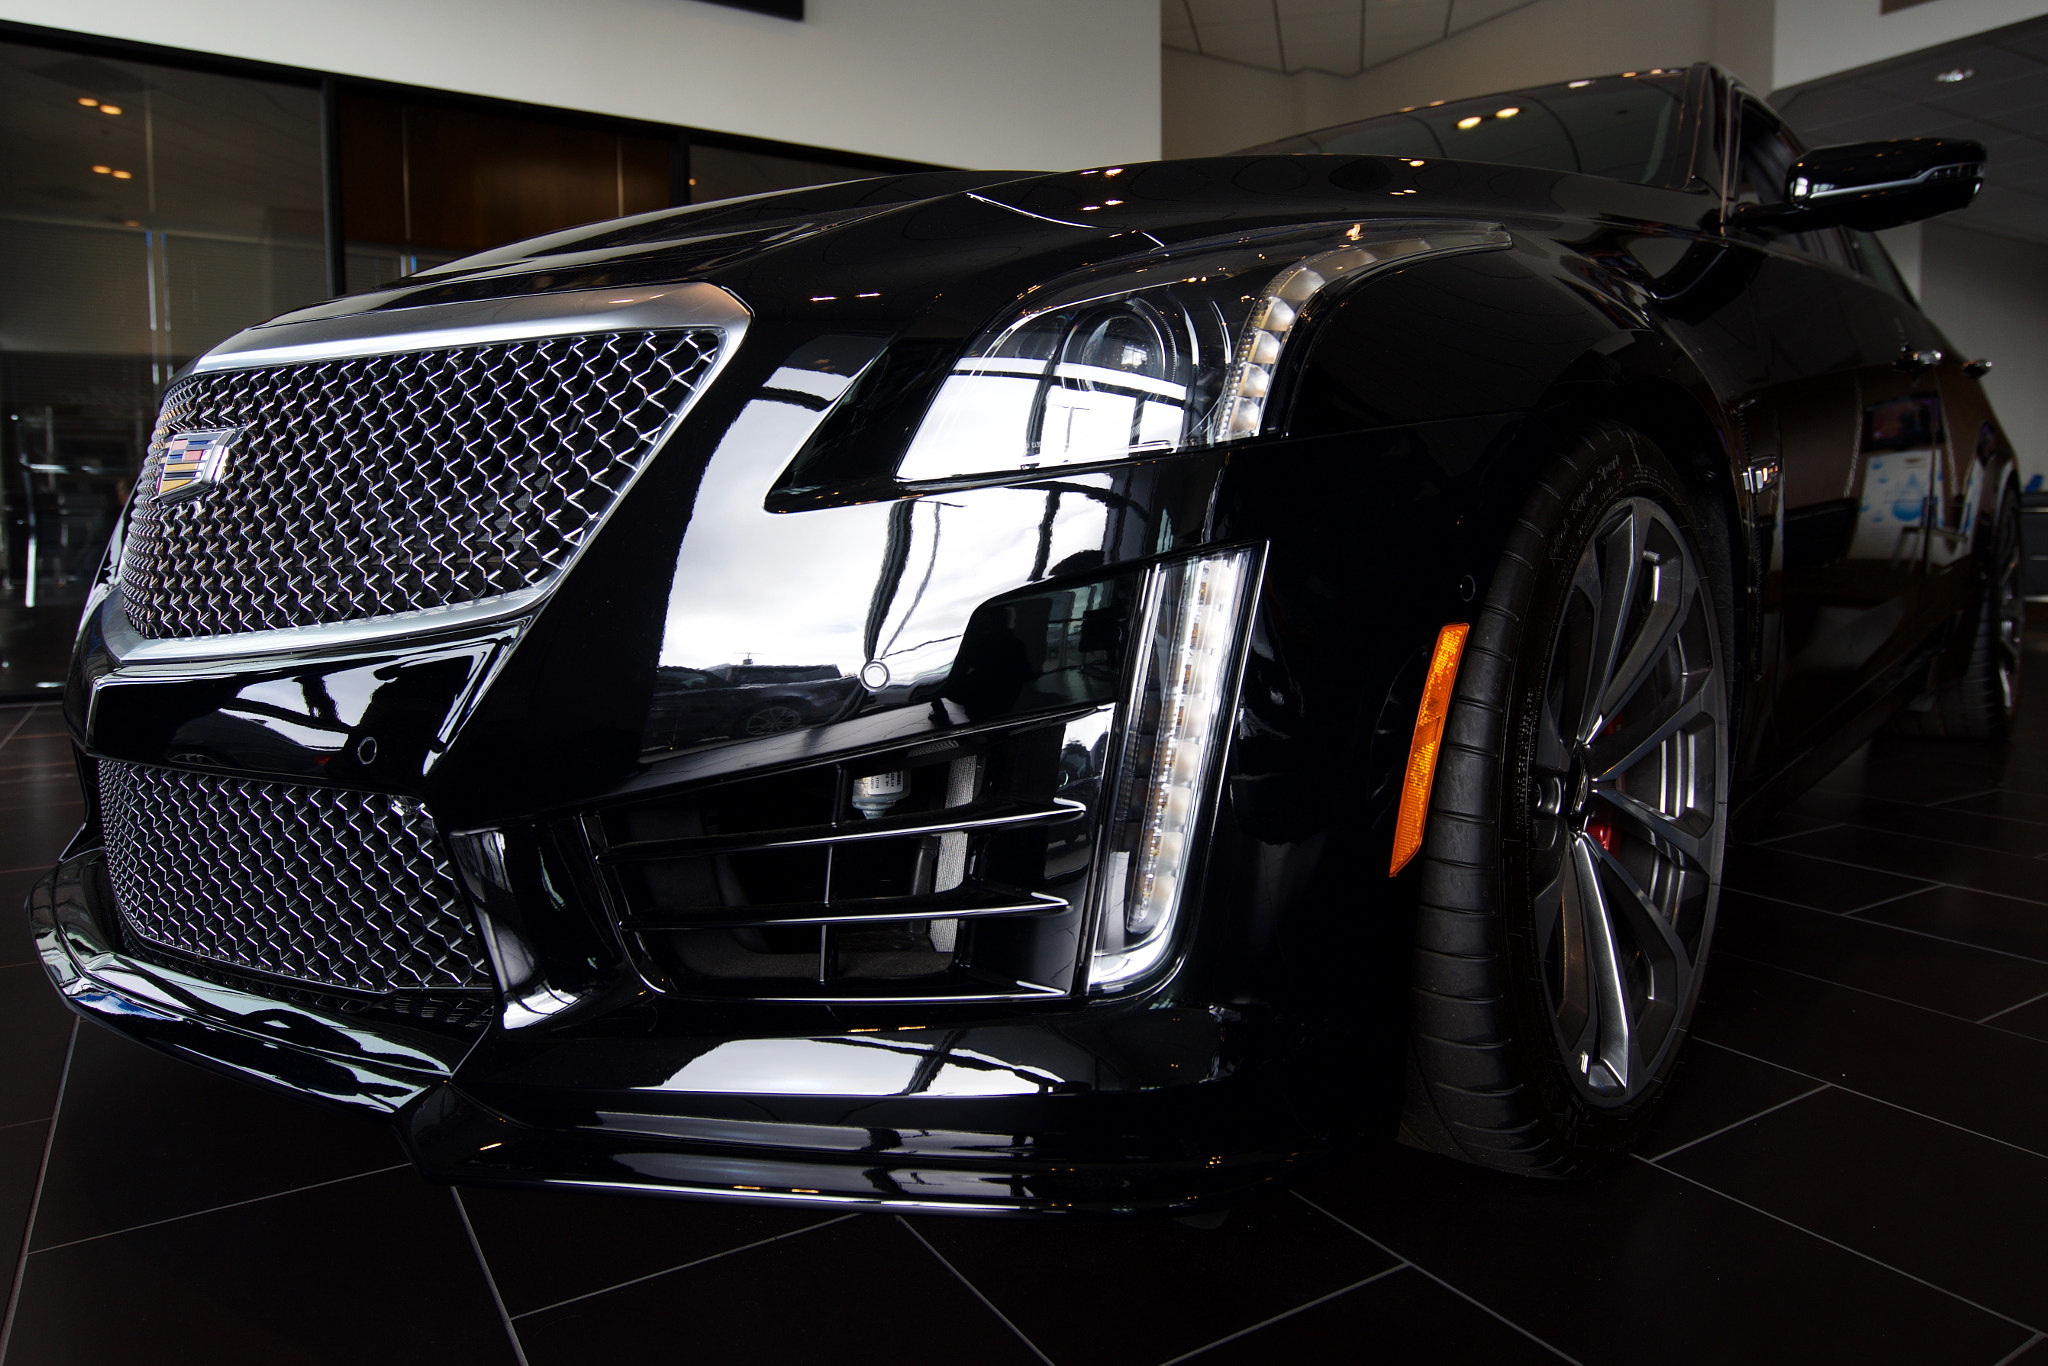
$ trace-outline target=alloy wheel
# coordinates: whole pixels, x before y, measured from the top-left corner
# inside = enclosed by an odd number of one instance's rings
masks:
[[[1641,1094],[1683,1032],[1710,933],[1726,833],[1727,701],[1706,577],[1669,514],[1647,498],[1627,498],[1610,508],[1575,565],[1544,683],[1528,789],[1535,948],[1557,1041],[1578,1090],[1595,1103],[1615,1106]]]

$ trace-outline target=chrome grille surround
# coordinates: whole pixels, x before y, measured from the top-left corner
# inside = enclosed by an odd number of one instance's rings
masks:
[[[559,335],[440,349],[408,349],[279,365],[203,369],[172,386],[161,411],[120,558],[119,581],[128,622],[144,638],[185,639],[324,625],[486,600],[545,585],[562,570],[705,381],[721,356],[723,333],[714,327]],[[171,436],[197,428],[242,429],[215,487],[177,503],[161,504],[149,493]]]
[[[488,958],[431,820],[412,799],[345,790],[243,780],[102,760],[97,768],[107,866],[116,904],[128,932],[148,943],[230,966],[304,983],[370,993],[488,988],[493,984]]]

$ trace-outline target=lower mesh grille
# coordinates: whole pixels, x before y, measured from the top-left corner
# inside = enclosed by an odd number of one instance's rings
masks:
[[[107,863],[115,899],[129,932],[150,943],[232,966],[306,983],[372,993],[489,987],[492,981],[486,956],[430,820],[415,801],[369,793],[244,781],[102,760],[98,772]]]

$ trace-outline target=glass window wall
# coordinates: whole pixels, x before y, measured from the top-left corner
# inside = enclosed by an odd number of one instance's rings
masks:
[[[183,365],[242,328],[327,297],[330,279],[355,292],[381,286],[404,274],[521,238],[656,208],[884,173],[875,162],[715,136],[693,145],[686,131],[279,71],[275,80],[176,66],[177,55],[150,51],[148,61],[0,41],[0,698],[19,698],[61,686],[78,617],[111,527],[139,472],[163,388]],[[341,260],[329,262],[326,230],[334,215]]]
[[[0,697],[60,683],[78,613],[109,530],[140,466],[161,389],[178,367],[242,327],[325,296],[319,92],[315,89],[0,43],[0,463]]]

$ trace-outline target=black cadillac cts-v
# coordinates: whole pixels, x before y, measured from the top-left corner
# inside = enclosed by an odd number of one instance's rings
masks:
[[[945,173],[872,180],[662,212],[521,243],[247,330],[198,360],[168,391],[142,480],[84,621],[64,696],[91,818],[31,903],[45,965],[74,1009],[167,1052],[394,1121],[423,1173],[440,1179],[971,1211],[1191,1211],[1357,1141],[1394,1136],[1501,1169],[1579,1174],[1626,1150],[1670,1074],[1708,957],[1724,838],[1882,726],[1996,737],[2012,720],[2019,623],[2014,462],[1974,376],[1914,303],[1869,231],[1962,206],[1977,188],[1982,148],[1929,138],[1803,153],[1765,106],[1703,67],[1592,80],[1410,111],[1224,158],[1043,174]]]

